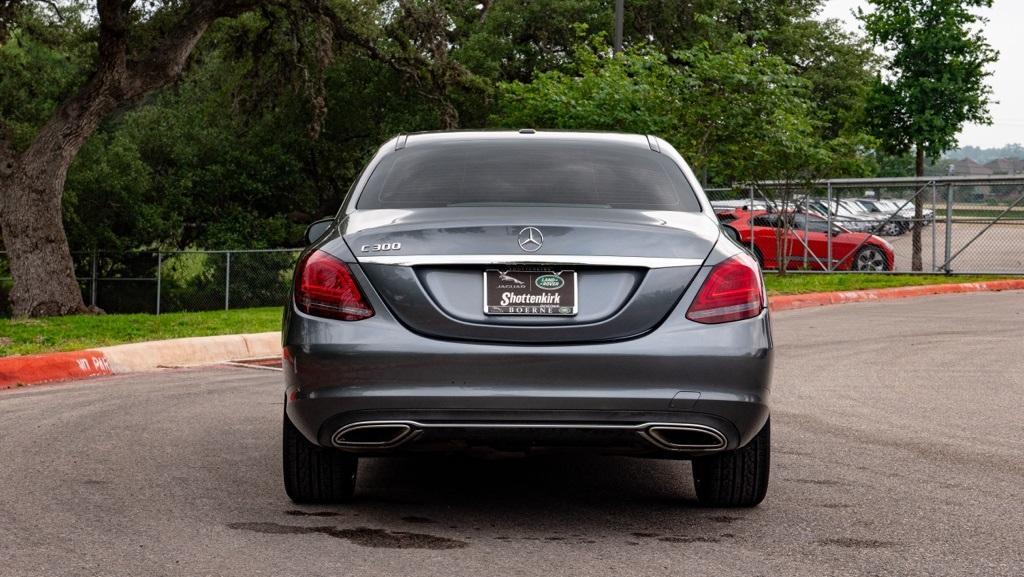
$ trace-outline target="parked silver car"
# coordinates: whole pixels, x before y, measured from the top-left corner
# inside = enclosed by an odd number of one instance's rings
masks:
[[[853,232],[864,232],[874,234],[880,233],[884,223],[885,217],[867,212],[862,208],[848,200],[834,199],[831,203],[824,199],[815,198],[798,199],[797,204],[801,209],[811,211],[827,218],[831,212],[831,221]]]
[[[353,495],[359,457],[402,453],[495,450],[506,452],[580,451],[692,460],[696,493],[701,503],[717,506],[755,506],[764,498],[768,484],[770,451],[769,396],[773,350],[765,293],[757,263],[720,231],[716,218],[691,169],[666,141],[647,135],[523,131],[515,132],[443,132],[399,136],[383,145],[357,180],[337,217],[310,228],[311,246],[301,255],[283,325],[285,393],[283,456],[285,489],[294,502],[343,502]]]

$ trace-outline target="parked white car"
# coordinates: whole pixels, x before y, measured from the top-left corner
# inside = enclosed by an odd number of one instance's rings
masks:
[[[848,199],[835,200],[830,203],[824,199],[816,198],[804,198],[799,201],[801,207],[826,217],[831,215],[832,222],[855,232],[879,233],[878,229],[882,228],[887,217],[867,212]]]

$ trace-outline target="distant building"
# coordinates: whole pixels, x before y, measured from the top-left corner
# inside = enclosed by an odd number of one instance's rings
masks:
[[[984,176],[994,174],[994,169],[987,165],[983,165],[969,158],[952,161],[950,174],[954,176]]]
[[[983,166],[992,170],[992,174],[1003,175],[1015,175],[1024,174],[1024,159],[1012,158],[1001,158],[987,163]]]

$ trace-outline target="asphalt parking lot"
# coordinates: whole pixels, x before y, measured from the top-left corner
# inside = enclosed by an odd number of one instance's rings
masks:
[[[364,461],[356,503],[341,507],[295,507],[285,498],[279,478],[280,374],[268,370],[227,367],[108,378],[80,384],[0,392],[0,575],[243,575],[247,576],[326,575],[614,575],[819,576],[840,575],[1018,576],[1024,574],[1024,354],[1024,292],[934,297],[793,311],[775,315],[778,362],[775,381],[773,481],[766,503],[754,510],[715,510],[696,507],[687,463],[597,457],[478,460],[461,458]]]
[[[952,254],[966,247],[961,254],[956,257],[951,266],[954,271],[964,273],[1010,273],[1021,274],[1024,270],[1024,223],[999,223],[985,230],[988,222],[980,220],[969,222],[955,222],[952,228]],[[922,257],[925,270],[933,270],[933,265],[941,268],[945,261],[945,242],[946,228],[944,222],[922,229]],[[912,271],[912,234],[908,232],[896,237],[883,237],[894,247],[896,271]],[[933,250],[933,227],[935,241]]]

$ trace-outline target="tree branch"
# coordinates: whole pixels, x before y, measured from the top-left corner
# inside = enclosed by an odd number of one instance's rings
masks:
[[[97,12],[99,16],[99,40],[98,44],[100,68],[106,73],[123,71],[125,65],[127,53],[127,42],[129,23],[129,11],[131,3],[123,0],[97,0]]]
[[[62,23],[66,23],[67,19],[63,11],[56,1],[52,0],[39,0],[44,4],[52,11],[58,20]]]
[[[125,90],[128,104],[178,80],[184,71],[190,55],[210,24],[219,19],[233,17],[256,7],[277,3],[273,0],[193,0],[187,7],[175,26],[161,33],[157,42],[146,52],[139,54],[133,54],[129,57]]]
[[[12,29],[15,28],[15,20],[18,9],[22,4],[22,0],[0,0],[0,43],[6,42]]]

